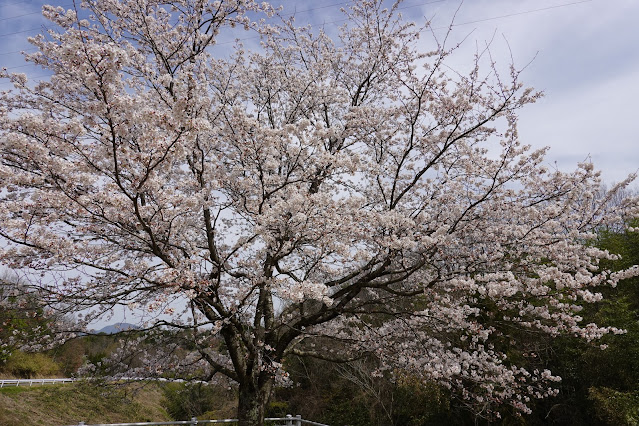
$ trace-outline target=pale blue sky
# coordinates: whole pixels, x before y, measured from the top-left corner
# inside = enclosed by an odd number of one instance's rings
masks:
[[[465,0],[456,17],[455,38],[471,35],[455,60],[462,68],[465,61],[471,60],[475,44],[496,36],[492,48],[494,59],[506,65],[510,59],[509,45],[516,64],[523,65],[535,58],[523,74],[523,82],[547,94],[541,101],[524,109],[520,115],[520,133],[522,142],[538,147],[549,145],[551,149],[547,159],[550,164],[557,163],[562,170],[569,170],[589,156],[608,182],[618,181],[639,168],[639,109],[635,106],[639,97],[639,2],[634,0]],[[25,73],[32,78],[42,78],[45,72],[24,65],[19,51],[30,47],[25,38],[42,31],[46,24],[39,12],[44,0],[0,0],[0,66]],[[348,3],[340,0],[274,0],[273,5],[284,4],[284,12],[297,10],[297,23],[323,24],[330,29],[340,17],[339,8]],[[435,28],[447,26],[460,4],[460,0],[405,0],[402,12],[412,20],[421,21],[431,17]],[[51,0],[47,3],[69,7],[72,0]],[[0,82],[0,91],[11,87],[5,82]]]

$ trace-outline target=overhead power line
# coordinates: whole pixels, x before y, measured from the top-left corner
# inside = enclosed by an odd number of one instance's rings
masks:
[[[17,1],[9,3],[5,3],[1,5],[0,6],[0,7],[11,6],[11,5],[20,4],[29,3],[28,1],[20,0]]]
[[[581,4],[591,2],[594,0],[580,0],[577,1],[528,10],[490,17],[459,23],[454,23],[453,26],[459,26],[501,19],[555,9]],[[345,1],[336,3],[300,10],[285,14],[284,16],[294,16],[298,14],[310,12],[348,4],[351,2]],[[446,2],[448,0],[434,0],[400,7],[399,10],[404,10],[428,5],[430,4]],[[0,34],[0,37],[4,37],[38,30],[41,28],[32,28],[30,29],[22,30],[8,33]],[[27,14],[17,15],[12,17],[0,18],[0,22],[26,16],[36,14],[41,12],[32,12]],[[333,24],[346,21],[344,19],[325,22],[322,24]],[[2,52],[0,55],[11,53],[19,53],[17,52]],[[257,37],[241,38],[241,40],[247,40]],[[447,26],[441,28],[449,28]]]
[[[37,11],[26,13],[21,14],[8,17],[0,18],[0,21],[4,21],[27,16],[38,14],[42,14],[42,10],[37,10]],[[63,3],[56,6],[58,6],[67,7],[72,5],[72,3]],[[25,3],[23,2],[16,2],[19,3]],[[6,6],[6,4],[4,5],[0,5],[2,6]],[[17,3],[13,3],[11,4],[15,4]]]
[[[453,27],[467,25],[508,18],[545,11],[577,5],[594,1],[592,0],[579,0],[570,2],[516,12],[457,23],[452,24]],[[336,3],[301,10],[297,10],[292,13],[283,16],[294,16],[298,14],[310,12],[349,4],[349,0]],[[399,8],[398,10],[404,10],[424,6],[431,4],[445,2],[448,0],[432,0],[416,4],[408,5]],[[38,30],[42,28],[39,27],[2,34],[0,34],[0,38]],[[16,54],[25,51],[33,51],[36,49],[25,49],[5,52],[0,52],[0,55]],[[14,19],[34,14],[40,12],[34,12],[5,18],[0,18],[0,21]],[[346,19],[340,19],[327,22],[323,22],[323,25],[330,24],[334,24],[346,21]],[[245,41],[259,38],[259,36],[252,36],[239,39],[241,41]],[[30,64],[16,66],[7,69],[15,69],[29,66]],[[217,44],[230,44],[236,41],[228,41],[226,42],[220,42]],[[449,26],[433,28],[436,30],[449,28]],[[3,6],[21,3],[23,2],[16,2],[3,5]],[[32,78],[44,77],[42,76],[33,76]],[[7,82],[0,82],[0,84],[6,84]]]
[[[0,52],[0,56],[12,54],[18,54],[24,52],[33,52],[37,50],[37,48],[30,48],[28,49],[24,49],[6,52]]]
[[[26,16],[38,14],[41,14],[41,11],[38,11],[34,12],[26,13],[19,15],[15,15],[10,17],[0,18],[0,21],[5,21]]]
[[[506,18],[528,14],[538,12],[554,9],[586,3],[594,1],[592,0],[581,0],[577,1],[545,7],[518,12],[486,18],[455,24],[452,26],[459,26],[477,23]]]
[[[23,30],[17,31],[9,33],[0,34],[0,37],[4,37],[13,35],[23,33],[40,30],[43,27],[36,27],[38,28],[34,28]]]

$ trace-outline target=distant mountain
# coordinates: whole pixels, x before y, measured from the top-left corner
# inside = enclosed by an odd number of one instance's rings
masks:
[[[135,330],[139,328],[139,326],[133,324],[127,323],[117,323],[110,325],[106,326],[99,330],[95,331],[95,333],[114,334],[123,331],[131,330]]]

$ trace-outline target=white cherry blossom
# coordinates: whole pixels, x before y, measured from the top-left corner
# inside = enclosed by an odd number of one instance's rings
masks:
[[[16,87],[0,94],[0,263],[42,277],[32,283],[47,291],[49,307],[66,312],[88,311],[82,318],[87,324],[123,304],[144,313],[147,328],[173,327],[193,337],[187,358],[169,343],[146,357],[147,364],[134,374],[187,374],[186,365],[194,365],[206,381],[220,374],[239,384],[239,425],[263,424],[264,406],[274,384],[288,381],[281,360],[293,353],[332,358],[374,353],[387,368],[455,389],[467,403],[498,408],[506,403],[526,412],[529,400],[554,395],[554,374],[518,365],[505,354],[514,332],[570,333],[591,340],[622,330],[580,322],[581,305],[601,300],[597,288],[639,274],[637,267],[614,273],[599,270],[598,263],[613,256],[586,244],[599,226],[621,223],[625,212],[639,212],[635,199],[614,206],[608,202],[632,177],[598,198],[601,181],[591,163],[579,164],[571,174],[553,170],[544,165],[545,149],[535,151],[518,141],[517,111],[541,95],[521,84],[514,64],[505,74],[492,61],[489,48],[477,52],[474,65],[466,75],[449,71],[446,60],[454,49],[443,39],[423,40],[428,32],[403,20],[394,5],[377,0],[357,0],[345,11],[346,20],[337,37],[278,18],[269,5],[248,0],[85,0],[82,4],[90,13],[46,6],[43,14],[61,29],[30,40],[38,50],[25,58],[53,73],[50,78],[33,84],[20,74],[0,73]],[[215,47],[218,33],[236,25],[261,33],[262,48],[251,52],[238,44],[230,56]]]

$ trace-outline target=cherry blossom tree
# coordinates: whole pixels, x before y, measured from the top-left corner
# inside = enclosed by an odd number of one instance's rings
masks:
[[[529,370],[506,355],[511,329],[556,335],[567,332],[592,341],[616,329],[580,323],[580,305],[601,299],[595,288],[637,273],[634,269],[614,273],[599,270],[597,262],[612,255],[586,244],[598,226],[618,222],[630,202],[612,207],[605,201],[631,179],[598,198],[600,179],[589,162],[569,174],[544,167],[544,150],[532,150],[517,139],[517,111],[540,96],[520,83],[516,67],[500,72],[488,48],[478,50],[468,72],[455,71],[446,62],[456,48],[428,28],[407,23],[398,12],[399,2],[386,7],[381,0],[356,0],[345,12],[346,22],[334,36],[281,18],[268,5],[246,0],[84,0],[76,11],[46,6],[43,14],[59,28],[30,40],[38,50],[25,58],[52,73],[49,79],[31,84],[23,74],[1,73],[14,83],[14,89],[0,93],[0,262],[16,270],[29,271],[50,309],[81,313],[87,324],[123,305],[145,315],[145,328],[175,328],[191,338],[189,349],[156,348],[161,361],[148,360],[147,371],[176,374],[188,365],[208,380],[220,374],[239,384],[239,425],[261,425],[271,388],[287,378],[281,362],[291,353],[334,359],[374,353],[385,369],[402,372],[455,389],[467,401],[487,407],[512,406],[526,412],[528,400],[553,395],[552,381],[560,380],[547,370]],[[231,51],[216,45],[219,33],[236,25],[260,33],[261,47],[249,52],[237,42]],[[425,36],[433,40],[430,50],[423,48]]]

